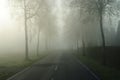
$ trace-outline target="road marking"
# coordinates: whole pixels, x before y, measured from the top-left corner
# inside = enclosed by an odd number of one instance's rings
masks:
[[[58,69],[58,66],[55,66],[55,71],[59,70]]]
[[[87,66],[80,62],[80,60],[74,56],[72,57],[83,67],[89,72],[97,79],[95,80],[101,80],[97,75],[90,70]]]
[[[14,79],[18,76],[22,75],[26,72],[32,68],[32,66],[30,66],[21,71],[17,73],[11,77],[6,80],[13,80]]]

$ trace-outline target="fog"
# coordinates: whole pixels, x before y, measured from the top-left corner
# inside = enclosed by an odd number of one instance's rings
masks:
[[[89,77],[89,80],[100,80],[91,78],[94,77],[88,69],[84,68],[84,64],[89,68],[90,65],[93,67],[90,67],[91,71],[94,70],[93,72],[100,74],[101,80],[107,80],[114,79],[110,77],[117,77],[113,80],[120,80],[119,76],[120,74],[120,58],[119,60],[120,54],[120,0],[0,0],[0,80],[4,77],[7,78],[29,66],[35,62],[39,60],[37,67],[32,67],[30,75],[32,75],[29,80],[33,79],[33,77],[37,78],[38,77],[44,78],[50,77],[49,80],[62,80],[61,78],[67,80],[76,79],[81,80],[82,75],[83,80],[87,80]],[[119,73],[118,77],[113,75],[113,70],[115,74]],[[109,79],[102,79],[105,77],[109,77]],[[26,73],[25,76],[19,77],[21,78],[26,77]],[[38,73],[42,74],[39,77]],[[2,74],[6,76],[1,77]],[[52,73],[46,73],[50,71]],[[48,76],[45,74],[50,74]],[[42,73],[44,73],[44,77]],[[53,79],[51,79],[52,75]],[[112,76],[110,74],[111,72]],[[98,72],[97,71],[98,68]]]
[[[37,0],[33,1],[29,0],[25,2],[27,3],[28,2],[29,3],[26,8],[28,8],[29,11],[26,12],[26,16],[28,17],[36,12],[36,14],[27,20],[28,36],[28,40],[29,52],[34,54],[35,52],[36,54],[37,42],[38,38],[37,36],[39,32],[39,51],[51,50],[62,49],[76,49],[78,45],[79,48],[83,46],[82,43],[83,38],[86,46],[101,46],[102,44],[101,34],[100,30],[99,21],[96,17],[95,15],[88,15],[88,13],[81,9],[81,5],[77,4],[81,1],[77,0],[73,1],[74,0],[65,0],[67,1],[59,0],[44,0],[46,1],[38,0],[39,4],[36,4]],[[1,0],[0,3],[0,54],[9,54],[13,53],[18,54],[24,54],[25,52],[25,41],[24,20],[24,11],[23,7],[24,7],[23,1],[11,0]],[[104,27],[106,46],[116,45],[115,37],[116,37],[119,19],[117,15],[110,16],[110,20],[105,14],[104,21]],[[112,5],[119,4],[115,2],[114,2]]]

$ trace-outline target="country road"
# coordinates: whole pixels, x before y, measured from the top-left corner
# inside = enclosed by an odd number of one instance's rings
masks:
[[[85,66],[84,65],[80,63],[80,61],[71,54],[60,53],[56,54],[58,53],[54,54],[51,54],[49,55],[45,58],[39,61],[30,67],[26,69],[21,72],[20,72],[8,79],[6,80],[100,80],[96,75]]]

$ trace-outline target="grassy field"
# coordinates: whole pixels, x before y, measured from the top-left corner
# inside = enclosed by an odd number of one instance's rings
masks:
[[[78,58],[79,58],[81,62],[87,66],[95,73],[102,79],[100,80],[120,80],[120,70],[114,69],[116,68],[112,68],[105,66],[104,66],[93,59],[89,57],[83,56],[79,54],[76,54]]]
[[[31,57],[31,61],[25,61],[24,56],[23,54],[1,54],[0,57],[0,80],[5,80],[13,75],[18,72],[31,65],[35,62],[45,57],[46,56],[48,55],[46,54],[41,54],[39,55],[41,56],[37,57],[34,55],[29,56]]]

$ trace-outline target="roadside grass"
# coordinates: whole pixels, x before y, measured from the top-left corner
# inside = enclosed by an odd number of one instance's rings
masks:
[[[93,71],[97,76],[101,78],[101,80],[120,80],[120,70],[114,69],[116,68],[112,68],[105,66],[104,66],[90,57],[79,55],[81,54],[76,54],[76,55],[80,60],[80,61]]]
[[[21,54],[11,54],[1,55],[0,58],[0,80],[6,80],[7,79],[18,72],[19,72],[27,67],[32,65],[32,64],[45,57],[46,56],[47,56],[46,52],[45,54],[42,53],[38,56],[40,57],[32,56],[34,55],[30,56],[32,58],[30,59],[32,60],[28,61],[25,60],[23,55]]]

